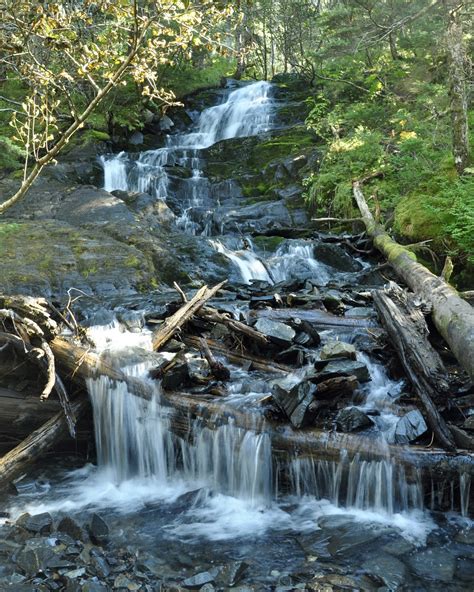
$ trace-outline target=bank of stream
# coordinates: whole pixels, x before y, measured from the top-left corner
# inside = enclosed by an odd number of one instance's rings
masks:
[[[190,126],[167,136],[163,147],[144,152],[101,155],[105,190],[126,201],[152,199],[170,210],[168,222],[186,236],[199,237],[227,269],[227,283],[208,304],[259,331],[268,340],[265,345],[233,333],[230,328],[197,315],[158,352],[153,352],[153,333],[180,304],[180,295],[171,287],[144,294],[117,295],[107,300],[84,296],[74,308],[93,348],[124,373],[147,384],[152,395],[145,400],[128,391],[126,384],[103,376],[87,379],[95,442],[87,464],[82,456],[56,454],[15,482],[16,491],[3,502],[4,524],[0,529],[1,588],[15,590],[240,590],[359,590],[464,591],[474,582],[474,564],[470,456],[466,451],[466,468],[449,469],[452,456],[436,448],[430,456],[432,437],[403,372],[398,366],[373,308],[371,289],[381,289],[387,280],[375,262],[363,257],[357,237],[316,233],[311,227],[293,184],[279,189],[281,200],[244,200],[245,170],[238,179],[215,177],[216,161],[239,141],[267,141],[285,128],[278,114],[284,100],[268,82],[239,85],[233,82],[214,95],[215,104],[199,112],[189,111]],[[228,378],[216,379],[198,338],[222,345],[214,354],[229,372]],[[244,355],[242,362],[225,355],[225,349]],[[298,169],[297,157],[290,157],[285,167]],[[184,288],[188,300],[195,292],[194,286]],[[318,442],[318,446],[305,445],[304,438]]]

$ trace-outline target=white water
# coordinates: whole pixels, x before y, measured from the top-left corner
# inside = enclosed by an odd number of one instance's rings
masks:
[[[273,285],[287,280],[301,278],[303,273],[317,281],[319,285],[324,285],[330,277],[327,267],[315,259],[312,244],[299,241],[287,241],[277,249],[275,254],[264,259],[257,255],[249,238],[245,238],[249,248],[244,250],[234,250],[227,248],[220,240],[210,240],[211,245],[219,252],[225,255],[237,268],[243,282],[249,284],[254,280],[260,280]]]
[[[166,200],[169,195],[170,180],[167,167],[178,165],[191,170],[191,177],[184,182],[185,188],[177,223],[187,232],[194,234],[201,230],[206,234],[210,234],[210,229],[204,222],[204,229],[192,218],[193,210],[201,208],[209,196],[209,180],[203,175],[200,151],[218,142],[227,139],[257,135],[270,129],[274,118],[275,109],[271,96],[271,84],[263,81],[247,85],[230,92],[222,104],[205,109],[200,115],[191,132],[169,135],[164,148],[143,152],[135,159],[124,153],[101,156],[100,161],[104,171],[104,187],[107,191],[120,190],[149,193],[158,199]]]

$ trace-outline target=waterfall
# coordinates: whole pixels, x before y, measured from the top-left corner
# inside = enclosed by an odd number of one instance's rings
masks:
[[[256,82],[229,92],[223,104],[204,109],[191,132],[171,135],[167,136],[165,147],[141,153],[136,159],[123,152],[117,155],[106,155],[99,158],[104,171],[104,187],[107,191],[120,190],[135,192],[146,192],[159,199],[166,200],[169,195],[170,180],[169,171],[175,164],[191,170],[190,178],[183,180],[184,190],[178,213],[178,225],[189,233],[195,234],[201,231],[205,234],[210,234],[210,229],[206,222],[202,225],[193,220],[193,210],[199,210],[209,198],[209,181],[204,175],[199,152],[222,140],[256,135],[271,129],[275,112],[274,104],[271,98],[271,84],[267,82]]]

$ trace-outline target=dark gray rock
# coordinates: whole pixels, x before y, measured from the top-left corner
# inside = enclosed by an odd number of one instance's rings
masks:
[[[355,272],[362,269],[362,265],[358,262],[343,249],[336,244],[328,243],[317,243],[314,248],[314,255],[315,259],[340,271],[345,272]]]
[[[362,568],[367,572],[378,577],[384,582],[388,589],[394,591],[400,589],[403,585],[406,575],[406,567],[401,561],[390,555],[380,555],[376,554],[370,559],[363,563]]]
[[[92,516],[89,531],[91,538],[99,543],[104,543],[107,541],[109,534],[109,528],[107,524],[102,517],[95,513]]]
[[[463,449],[470,450],[474,450],[474,437],[471,433],[450,423],[449,428],[454,438],[455,442],[457,446]]]
[[[177,364],[167,372],[163,377],[161,385],[166,390],[176,390],[180,387],[184,386],[189,380],[188,366],[187,362],[183,362]]]
[[[32,516],[28,517],[23,523],[23,527],[29,531],[35,533],[43,534],[47,534],[51,532],[52,528],[53,522],[52,516],[48,513],[42,513]]]
[[[339,431],[346,432],[352,432],[368,428],[374,425],[373,420],[362,411],[356,407],[349,407],[351,408],[342,409],[338,414],[336,418],[336,425]]]
[[[87,536],[85,531],[72,517],[66,516],[61,519],[57,527],[57,531],[64,533],[68,535],[75,541],[83,541],[87,540]]]
[[[357,359],[356,358],[356,350],[354,346],[350,344],[341,341],[333,340],[335,341],[330,341],[323,346],[320,353],[320,358],[323,360],[328,360],[334,358],[345,358],[353,360]]]
[[[215,568],[209,571],[199,573],[195,575],[184,580],[181,585],[186,588],[193,589],[198,589],[206,584],[215,582],[216,577],[219,572],[219,568]]]
[[[426,432],[428,428],[421,412],[417,410],[411,410],[401,418],[392,428],[387,435],[387,442],[394,444],[406,444],[415,440]]]
[[[358,361],[344,360],[335,360],[331,361],[325,366],[320,374],[326,378],[341,376],[356,376],[359,382],[365,382],[370,380],[370,375],[367,366],[363,363]]]
[[[456,561],[456,577],[463,581],[472,583],[470,585],[474,584],[474,555],[470,557],[458,557]]]
[[[256,329],[268,337],[271,341],[284,346],[289,346],[292,342],[296,334],[294,330],[289,326],[283,323],[266,318],[260,318],[255,325]]]
[[[216,579],[216,583],[220,586],[233,587],[237,585],[241,580],[248,568],[248,564],[243,561],[232,561],[221,568],[219,573]]]
[[[43,541],[42,546],[35,548],[31,548],[27,547],[18,552],[15,557],[15,562],[24,574],[29,577],[34,576],[40,572],[44,572],[47,568],[48,562],[56,559],[55,554],[50,547],[47,547]]]
[[[466,419],[462,425],[462,428],[465,430],[474,431],[474,414],[472,415],[471,415]]]
[[[144,134],[138,131],[136,131],[129,137],[128,141],[131,145],[136,146],[143,145],[144,141]]]
[[[314,394],[316,393],[317,387],[309,381],[301,382],[293,386],[284,380],[283,381],[275,383],[272,389],[272,395],[275,402],[286,415],[294,427],[300,428],[307,424],[311,417],[311,413],[310,406],[314,399]]]
[[[417,575],[422,578],[438,582],[448,583],[452,583],[455,570],[455,560],[447,548],[429,548],[423,551],[415,552],[408,559],[411,570]]]

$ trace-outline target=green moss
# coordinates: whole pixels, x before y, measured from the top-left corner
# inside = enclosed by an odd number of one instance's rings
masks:
[[[255,246],[264,251],[269,252],[273,252],[277,250],[277,249],[285,239],[284,237],[274,236],[258,236],[253,239]]]

